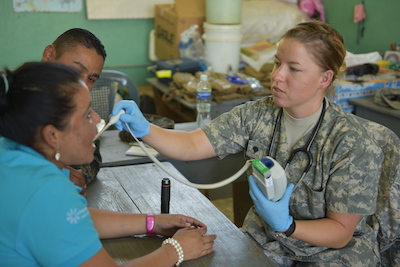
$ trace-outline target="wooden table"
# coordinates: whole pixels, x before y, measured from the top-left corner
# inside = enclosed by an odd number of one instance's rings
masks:
[[[195,260],[184,262],[181,266],[275,266],[256,244],[251,241],[201,193],[196,189],[187,186],[172,178],[155,164],[140,164],[140,165],[105,168],[101,169],[96,180],[89,185],[87,192],[87,199],[89,207],[101,208],[116,211],[148,214],[152,213],[156,214],[160,213],[161,183],[162,178],[171,178],[171,191],[170,212],[183,214],[197,218],[208,226],[208,233],[219,235],[214,244],[215,252]],[[152,237],[142,236],[103,240],[103,245],[117,263],[121,264],[131,259],[146,255],[160,246],[165,237],[157,236]],[[164,162],[166,167],[184,178],[170,163]]]
[[[383,125],[387,127],[396,133],[400,138],[400,111],[392,108],[378,105],[374,101],[374,97],[370,97],[366,98],[361,98],[353,99],[349,100],[349,103],[355,106],[355,115],[374,121]]]

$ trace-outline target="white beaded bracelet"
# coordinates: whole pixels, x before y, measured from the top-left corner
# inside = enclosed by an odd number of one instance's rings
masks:
[[[184,254],[181,246],[178,241],[173,238],[169,238],[165,240],[164,240],[162,244],[163,245],[167,244],[171,244],[175,249],[178,255],[178,260],[175,265],[178,266],[184,261]]]

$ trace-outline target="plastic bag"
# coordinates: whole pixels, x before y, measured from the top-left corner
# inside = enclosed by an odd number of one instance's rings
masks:
[[[243,32],[242,44],[252,44],[266,40],[271,43],[276,43],[286,31],[296,25],[297,23],[307,21],[308,19],[307,15],[300,11],[296,3],[291,3],[275,0],[266,0],[262,1],[243,1],[242,10],[242,34]]]
[[[325,13],[323,3],[319,0],[299,0],[298,5],[300,10],[306,14],[310,19],[317,18],[322,21],[326,21],[325,18]]]
[[[373,52],[361,54],[354,54],[348,51],[347,51],[345,59],[346,65],[346,67],[349,67],[363,64],[368,63],[374,63],[379,60],[382,60],[382,56],[378,53],[380,52]]]
[[[204,59],[205,47],[199,32],[197,30],[199,25],[195,24],[191,26],[188,29],[181,33],[180,38],[179,47],[180,57],[190,58],[191,59],[196,60],[198,61]]]

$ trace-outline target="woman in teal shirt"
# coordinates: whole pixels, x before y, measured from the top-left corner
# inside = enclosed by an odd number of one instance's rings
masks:
[[[169,266],[210,253],[213,249],[214,235],[205,235],[207,226],[193,218],[181,215],[166,215],[146,216],[146,214],[127,214],[88,208],[86,199],[78,193],[81,189],[70,181],[66,166],[91,162],[95,148],[93,139],[97,132],[96,124],[100,121],[99,116],[91,110],[89,91],[75,70],[60,63],[26,63],[14,72],[6,71],[0,78],[0,203],[0,215],[0,266],[117,266],[102,246],[99,238],[110,238],[149,233],[154,233],[173,237],[175,245],[168,244],[141,258],[130,261],[129,266],[145,265],[150,266]],[[154,222],[154,228],[145,226],[147,222]],[[180,245],[183,251],[178,251]]]

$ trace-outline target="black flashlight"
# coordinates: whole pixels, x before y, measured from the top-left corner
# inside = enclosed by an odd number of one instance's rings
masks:
[[[166,178],[163,178],[162,180],[161,193],[161,213],[165,213],[167,214],[169,213],[170,199],[170,179]]]

